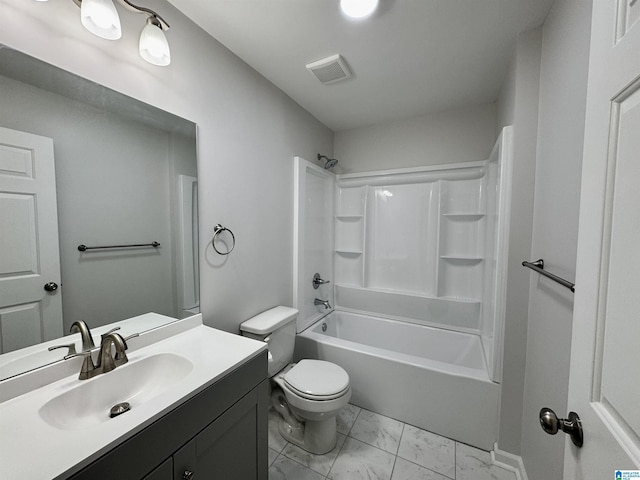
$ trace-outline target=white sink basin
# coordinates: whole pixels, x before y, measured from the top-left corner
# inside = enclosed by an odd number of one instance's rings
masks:
[[[77,357],[1,381],[0,382],[0,478],[65,479],[137,433],[266,349],[267,344],[202,325],[202,317],[198,315],[141,333],[139,337],[132,338],[127,353],[130,362],[85,381],[77,379],[83,359]],[[111,407],[123,402],[129,402],[132,409],[114,418],[110,418]]]
[[[39,414],[48,424],[59,429],[72,430],[80,429],[106,422],[113,421],[119,417],[110,418],[110,411],[113,406],[122,402],[128,402],[133,410],[142,407],[145,402],[161,394],[186,376],[193,368],[192,362],[182,356],[171,353],[160,353],[129,362],[108,373],[99,375],[91,379],[79,382],[77,386],[52,398],[40,408]],[[129,412],[121,414],[126,416]]]

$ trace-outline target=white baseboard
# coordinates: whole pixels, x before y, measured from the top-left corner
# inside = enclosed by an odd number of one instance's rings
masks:
[[[494,449],[491,453],[492,462],[499,466],[515,473],[517,480],[529,480],[521,457],[517,455],[504,451],[500,450],[497,443],[494,444]]]

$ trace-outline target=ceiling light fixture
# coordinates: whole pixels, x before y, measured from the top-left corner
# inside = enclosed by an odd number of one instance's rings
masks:
[[[170,65],[170,50],[164,31],[168,30],[169,26],[159,14],[147,8],[135,5],[128,0],[117,0],[117,2],[127,10],[134,13],[139,13],[147,15],[147,22],[140,35],[139,48],[140,56],[149,63],[160,66]],[[113,0],[73,0],[76,5],[80,7],[81,24],[89,31],[95,35],[108,40],[118,40],[122,35],[120,19]]]
[[[366,17],[373,13],[376,9],[378,5],[378,0],[340,0],[340,7],[343,13],[349,17],[358,19]]]

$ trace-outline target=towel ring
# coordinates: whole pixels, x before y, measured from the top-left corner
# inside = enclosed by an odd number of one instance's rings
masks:
[[[214,228],[214,234],[211,242],[214,249],[218,254],[222,255],[226,255],[230,254],[233,250],[235,246],[235,237],[232,231],[226,227],[222,226],[221,224],[217,224]],[[216,238],[224,231],[229,232],[233,240],[231,248],[227,252],[222,252],[217,249],[215,245]]]

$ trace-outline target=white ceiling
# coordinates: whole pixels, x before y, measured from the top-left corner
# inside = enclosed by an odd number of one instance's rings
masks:
[[[491,102],[496,98],[514,48],[517,34],[540,25],[554,0],[380,0],[378,11],[368,19],[353,21],[341,14],[337,0],[168,0],[176,7],[331,129],[337,131],[421,115],[432,112]],[[305,68],[306,64],[337,53],[344,56],[354,75],[351,79],[324,86]]]

